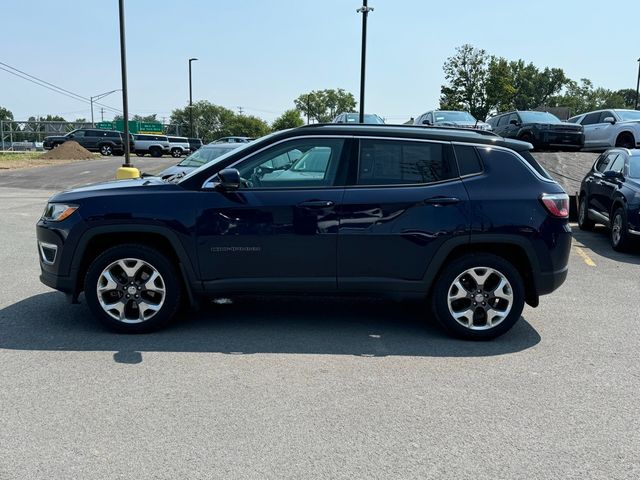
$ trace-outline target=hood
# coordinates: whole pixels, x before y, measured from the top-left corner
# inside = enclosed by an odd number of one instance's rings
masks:
[[[51,197],[50,202],[69,202],[82,199],[87,197],[112,195],[117,194],[131,194],[143,191],[147,191],[152,188],[169,190],[180,189],[177,185],[168,183],[163,181],[158,177],[145,177],[145,178],[126,180],[115,180],[107,182],[92,184],[63,191]]]
[[[49,140],[67,139],[66,138],[66,136],[62,135],[52,135],[44,137],[44,141]]]

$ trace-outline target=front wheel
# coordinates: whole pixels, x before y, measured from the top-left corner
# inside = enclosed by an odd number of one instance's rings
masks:
[[[510,262],[496,255],[485,253],[464,255],[446,266],[438,278],[433,292],[432,301],[437,319],[448,332],[457,337],[472,340],[487,340],[495,338],[507,332],[519,319],[524,308],[524,283],[518,271]]]
[[[580,198],[578,212],[578,225],[581,230],[588,231],[594,228],[595,224],[588,216],[588,209],[587,198],[585,194],[584,196]]]
[[[631,244],[631,239],[628,230],[628,225],[626,215],[626,211],[622,208],[617,208],[611,218],[610,238],[613,249],[617,251],[624,251],[628,250]]]
[[[155,330],[167,324],[174,316],[180,304],[181,290],[176,270],[173,264],[157,250],[136,244],[125,244],[108,249],[96,258],[89,267],[85,279],[84,290],[87,303],[93,314],[104,324],[110,328],[125,333],[141,333]]]
[[[108,156],[112,155],[113,151],[111,146],[109,145],[101,145],[99,148],[100,154],[104,156]]]

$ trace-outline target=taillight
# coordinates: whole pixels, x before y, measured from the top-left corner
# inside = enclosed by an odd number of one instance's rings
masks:
[[[551,215],[555,217],[562,218],[569,218],[569,198],[566,193],[562,193],[550,194],[544,193],[540,198],[543,204]]]

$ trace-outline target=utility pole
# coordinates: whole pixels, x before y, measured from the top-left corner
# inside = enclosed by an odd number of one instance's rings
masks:
[[[244,111],[242,106],[238,106],[237,108],[238,108],[239,115],[243,115],[243,113]]]
[[[640,95],[640,58],[638,58],[638,73],[636,90],[635,109],[636,110],[638,110],[639,99]]]
[[[363,6],[357,10],[358,13],[362,13],[362,33],[361,56],[361,70],[360,93],[359,123],[364,123],[364,110],[365,88],[365,74],[366,52],[367,21],[369,12],[374,10],[373,8],[368,6],[368,0],[363,0]]]
[[[195,137],[193,125],[193,121],[192,98],[192,62],[199,60],[196,58],[191,58],[188,60],[189,70],[189,108],[190,130],[190,136]]]
[[[95,100],[98,100],[118,91],[120,91],[120,89],[116,89],[98,95],[92,96],[90,97],[91,111],[91,121],[92,127],[95,127],[94,118],[94,112],[93,105]]]
[[[104,109],[105,108],[101,107],[101,122],[104,122]]]

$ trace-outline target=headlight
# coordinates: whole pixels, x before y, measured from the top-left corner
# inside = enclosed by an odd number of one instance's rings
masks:
[[[48,203],[46,207],[44,212],[42,216],[43,219],[49,221],[61,221],[67,218],[77,210],[78,206],[70,204]]]

